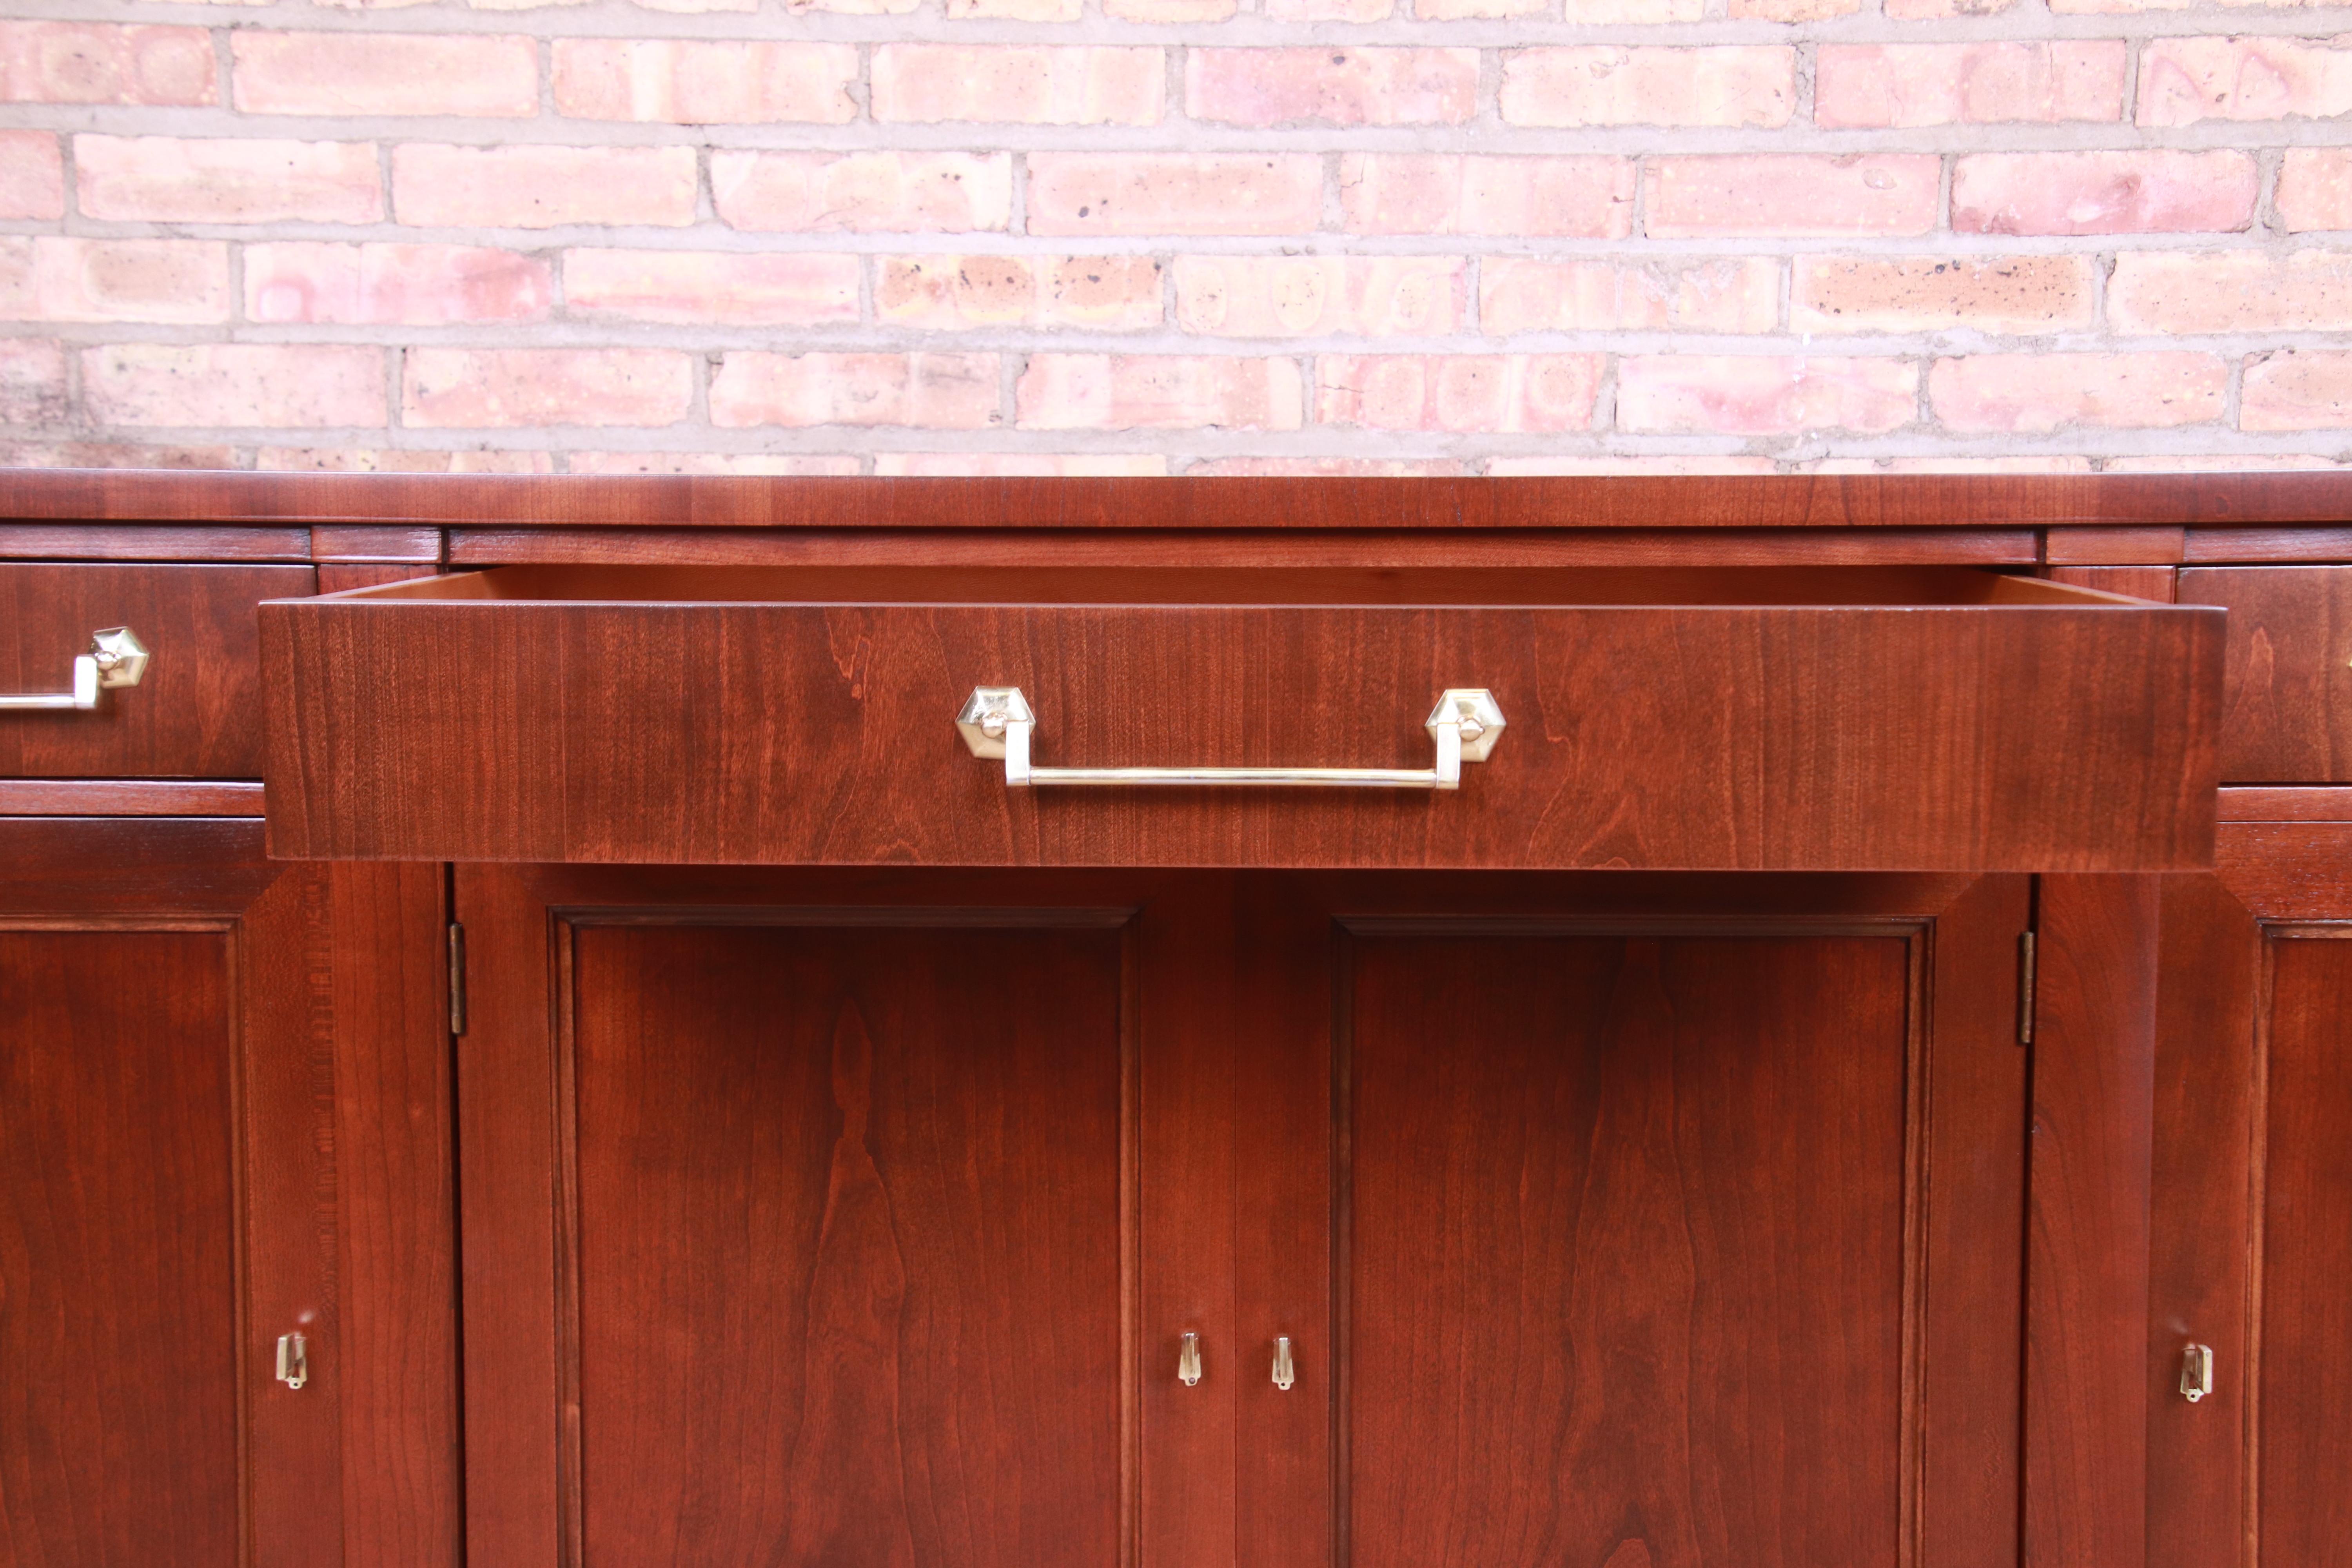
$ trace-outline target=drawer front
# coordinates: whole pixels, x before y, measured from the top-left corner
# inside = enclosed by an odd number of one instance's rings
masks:
[[[2221,758],[2221,777],[2231,784],[2352,783],[2352,566],[2185,568],[2178,574],[2180,602],[2223,606],[2230,611]]]
[[[835,864],[1927,869],[2121,869],[2201,866],[2210,858],[2221,618],[2209,611],[2147,607],[1411,607],[990,605],[815,605],[323,600],[262,609],[272,742],[268,790],[273,853],[288,857]],[[1036,765],[1428,767],[1427,717],[1443,689],[1488,688],[1507,724],[1490,758],[1465,765],[1461,789],[1008,788],[1005,763],[971,755],[952,721],[968,694],[983,686],[1018,686],[1034,711]]]
[[[0,563],[0,693],[56,695],[74,689],[76,657],[89,653],[94,631],[128,626],[149,655],[138,685],[102,691],[92,710],[0,711],[0,777],[159,777],[257,778],[265,746],[254,606],[263,599],[310,592],[313,576],[309,566]]]

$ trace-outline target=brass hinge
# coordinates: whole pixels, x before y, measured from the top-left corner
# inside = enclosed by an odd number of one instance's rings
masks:
[[[2020,941],[2020,1007],[2018,1027],[2020,1044],[2030,1046],[2033,1043],[2036,994],[2036,935],[2032,931],[2022,932]]]
[[[467,1026],[466,953],[464,927],[453,921],[447,928],[447,940],[449,1030],[453,1036],[464,1036]]]

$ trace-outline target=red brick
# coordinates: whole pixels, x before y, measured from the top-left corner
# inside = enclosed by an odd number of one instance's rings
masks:
[[[555,469],[552,453],[530,451],[457,451],[420,448],[265,447],[257,449],[254,468],[265,471],[495,474],[551,474]]]
[[[1586,429],[1591,426],[1602,358],[1591,354],[1515,354],[1507,355],[1321,355],[1318,361],[1318,418],[1321,424],[1385,429],[1469,433],[1550,432]]]
[[[485,349],[412,347],[405,352],[403,372],[403,423],[410,427],[504,428],[525,426],[656,426],[675,424],[688,416],[694,386],[694,360],[688,354],[667,349]]]
[[[1912,424],[1917,411],[1916,366],[1900,360],[1800,356],[1665,356],[1622,358],[1618,368],[1617,425],[1631,432],[1784,435],[1834,429],[1879,434]]]
[[[2206,120],[2263,121],[2297,117],[2326,119],[2352,111],[2352,38],[2315,39],[2286,37],[2158,37],[2147,42],[2140,63],[2137,121],[2141,126],[2179,126]]]
[[[2242,331],[2352,331],[2352,255],[2339,250],[2301,250],[2282,256],[2250,250],[2173,253],[2126,250],[2118,254],[2106,294],[2109,322],[2116,331],[2149,334]]]
[[[1357,234],[1424,234],[1544,237],[1623,238],[1631,233],[1637,174],[1632,160],[1610,156],[1501,156],[1398,153],[1348,153],[1339,162],[1339,190],[1345,227]]]
[[[2092,326],[2095,262],[2087,256],[1961,257],[1820,256],[1797,257],[1791,297],[1791,325],[1799,331],[1925,332],[1966,329],[1992,333],[2038,333]]]
[[[1817,58],[1814,119],[1823,128],[1879,128],[1988,122],[2115,121],[2122,118],[2127,47],[2122,40],[2060,40],[1952,44],[1822,46]]]
[[[501,249],[448,245],[290,241],[247,246],[244,255],[245,312],[257,322],[439,325],[478,321],[540,321],[549,314],[553,292],[549,263],[538,258]]]
[[[1935,154],[1771,155],[1768,154],[1664,158],[1652,162],[1646,227],[1650,237],[1912,235],[1928,232],[1936,224],[1942,161]]]
[[[1186,113],[1194,120],[1263,128],[1290,122],[1365,125],[1463,123],[1475,113],[1479,65],[1475,49],[1321,47],[1273,48],[1194,48],[1187,58]]]
[[[1024,428],[1055,429],[1209,428],[1296,430],[1303,425],[1302,377],[1297,361],[1282,356],[1181,356],[1044,353],[1032,355],[1017,384],[1018,424]]]
[[[1778,467],[1771,458],[1710,454],[1613,454],[1581,456],[1547,454],[1519,457],[1497,457],[1487,460],[1486,472],[1491,476],[1702,476],[1773,474]]]
[[[847,122],[858,110],[849,90],[857,76],[857,48],[846,43],[564,38],[552,43],[552,89],[556,112],[571,117],[621,121],[676,123]]]
[[[217,101],[217,68],[210,33],[201,28],[26,20],[0,22],[0,101],[131,105],[209,105]]]
[[[694,150],[690,147],[630,148],[515,145],[482,148],[412,142],[394,149],[392,168],[394,212],[403,224],[444,227],[543,228],[572,225],[635,225],[680,226],[695,222],[698,182]]]
[[[773,453],[737,454],[658,452],[571,452],[566,457],[567,472],[578,475],[666,475],[853,476],[862,471],[860,458],[846,455],[811,455]]]
[[[375,146],[370,143],[80,135],[74,142],[79,209],[84,216],[104,220],[214,223],[369,223],[382,220],[384,211]]]
[[[2206,422],[2221,416],[2228,376],[2226,364],[2216,356],[2186,353],[1993,354],[1936,361],[1929,376],[1930,405],[1937,417],[1954,431],[2045,434],[2073,425],[2108,427],[2163,427]]]
[[[46,132],[0,130],[0,220],[52,220],[62,217],[64,204],[62,159],[57,137]]]
[[[2290,148],[2284,153],[2274,203],[2280,219],[2291,232],[2352,229],[2352,148]]]
[[[967,121],[1068,124],[1151,125],[1160,121],[1167,89],[1163,52],[1156,48],[1017,47],[903,44],[877,47],[872,60],[872,110],[876,121],[917,122]]]
[[[1009,224],[1013,172],[1009,154],[952,152],[865,152],[846,153],[722,151],[711,154],[711,183],[717,214],[730,226],[746,230],[817,232],[982,231],[1004,229]]]
[[[1795,101],[1796,50],[1780,46],[1731,46],[1693,48],[1586,46],[1519,50],[1506,56],[1497,110],[1507,123],[1542,127],[1577,127],[1643,124],[1774,128],[1787,124]]]
[[[2335,430],[2352,426],[2352,352],[2289,350],[2248,357],[2244,372],[2240,424],[2247,431]]]
[[[1150,256],[1075,257],[987,255],[885,257],[878,263],[873,295],[877,321],[898,326],[939,331],[1014,326],[1037,328],[1067,327],[1103,331],[1133,331],[1159,326],[1161,320],[1160,268]]]
[[[569,310],[576,315],[690,324],[709,323],[818,325],[857,321],[859,311],[860,262],[853,255],[796,252],[752,253],[583,248],[568,251],[564,258],[564,292]]]
[[[1318,227],[1322,200],[1322,162],[1317,154],[1144,153],[1036,153],[1028,157],[1027,232],[1039,235],[1292,235]]]
[[[0,238],[0,315],[21,321],[139,321],[201,324],[229,320],[228,247],[219,242],[43,237]]]
[[[122,343],[84,349],[80,357],[83,400],[89,417],[100,424],[139,426],[284,427],[379,426],[387,417],[383,351],[371,346],[215,344],[166,345]]]
[[[23,338],[0,338],[0,424],[41,425],[58,423],[66,418],[68,409],[68,371],[62,344],[55,340]]]
[[[2194,152],[2142,150],[1980,154],[1960,157],[1954,166],[1951,193],[1951,228],[1959,233],[2061,235],[2176,231],[2226,231],[2243,227],[2252,217],[2259,181],[2252,155],[2233,151]]]
[[[748,352],[727,353],[709,390],[710,419],[718,426],[906,426],[953,429],[982,429],[997,423],[999,411],[999,362],[995,354],[852,353],[782,353]]]
[[[1701,258],[1628,264],[1599,260],[1551,261],[1492,256],[1481,264],[1481,330],[1492,336],[1528,331],[1665,331],[1754,333],[1772,331],[1779,317],[1779,262],[1768,258]]]
[[[379,32],[315,33],[240,30],[231,34],[232,78],[236,108],[246,112],[315,115],[444,115],[529,119],[539,112],[536,44],[521,36],[440,36]]]
[[[1068,455],[986,452],[879,453],[875,456],[875,475],[899,477],[1163,477],[1169,469],[1166,458],[1157,454],[1085,454]]]
[[[1181,256],[1174,263],[1177,322],[1185,331],[1230,337],[1271,338],[1329,335],[1381,337],[1449,334],[1460,329],[1465,304],[1467,263],[1459,257],[1234,257]]]

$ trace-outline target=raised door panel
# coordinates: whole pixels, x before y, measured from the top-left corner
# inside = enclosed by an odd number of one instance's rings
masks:
[[[2352,566],[2187,567],[2179,574],[2179,599],[2184,603],[2216,605],[2229,610],[2220,777],[2254,784],[2352,781]]]

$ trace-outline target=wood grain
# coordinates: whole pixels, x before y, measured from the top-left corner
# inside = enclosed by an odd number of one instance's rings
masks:
[[[2256,527],[2189,531],[2183,558],[2191,563],[2325,563],[2352,560],[2352,527],[2309,526],[2302,527]]]
[[[2241,787],[2222,789],[2219,795],[2218,820],[2222,823],[2279,821],[2352,822],[2352,788],[2299,787]]]
[[[1644,477],[1521,479],[942,479],[442,476],[15,469],[0,475],[0,517],[321,523],[498,523],[562,526],[1233,527],[1749,526],[2151,526],[2336,522],[2352,514],[2344,477],[2326,473],[2026,476],[1998,475]]]
[[[2123,868],[2208,864],[2221,627],[2210,611],[2047,605],[1826,610],[1764,606],[1519,608],[449,604],[391,599],[271,605],[263,611],[271,724],[271,845],[282,856],[470,859],[1745,868]],[[1429,703],[1448,684],[1489,686],[1512,724],[1493,761],[1470,768],[1462,792],[1006,792],[1000,769],[969,756],[950,721],[967,692],[982,684],[1019,684],[1040,716],[1039,762],[1096,764],[1423,763]]]
[[[2033,1042],[2027,1268],[2024,1557],[2038,1568],[2105,1568],[2144,1561],[2146,1548],[2153,1082],[2160,881],[2155,878],[2042,878],[2037,1001]]]
[[[2175,603],[2176,574],[2171,566],[2118,565],[2053,566],[2048,575],[2053,581],[2160,603]]]
[[[2179,574],[2180,602],[2220,605],[2230,612],[2221,766],[2224,781],[2252,784],[2352,783],[2352,567],[2187,568]]]
[[[87,652],[94,630],[128,625],[152,653],[142,685],[106,693],[95,711],[0,713],[0,774],[22,777],[182,776],[250,779],[260,775],[263,743],[254,605],[266,597],[310,594],[312,578],[308,567],[6,563],[0,573],[0,690],[14,692],[70,691],[75,657]]]
[[[129,522],[100,522],[0,521],[0,559],[42,561],[188,562],[304,562],[309,558],[310,534],[305,529],[244,526],[157,526]]]
[[[263,813],[264,785],[258,781],[130,780],[107,779],[0,779],[0,816],[248,816],[258,818]]]
[[[2184,559],[2185,530],[2178,526],[2139,527],[2126,525],[2100,528],[2053,527],[2045,531],[2043,558],[2050,565],[2134,565],[2145,563],[2177,564]]]

